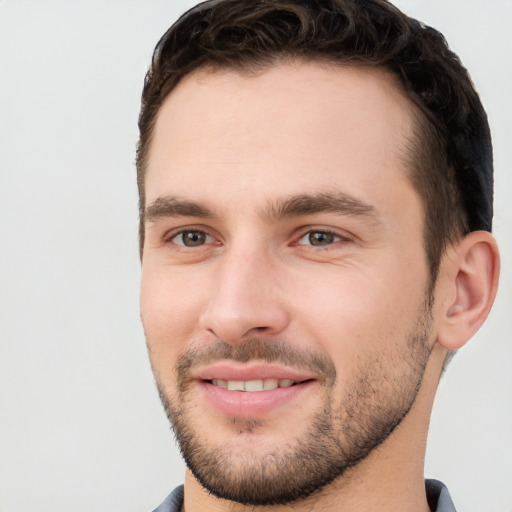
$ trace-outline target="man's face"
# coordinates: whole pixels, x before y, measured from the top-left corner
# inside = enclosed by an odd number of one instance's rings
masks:
[[[423,212],[420,199],[408,180],[405,154],[412,123],[407,100],[382,71],[352,67],[330,67],[313,63],[282,65],[251,76],[228,71],[197,72],[185,78],[164,102],[156,123],[146,177],[146,232],[142,271],[141,311],[151,360],[158,386],[187,463],[199,481],[215,495],[247,503],[283,503],[309,495],[370,455],[404,417],[415,400],[432,345],[431,320],[427,294],[428,276],[423,245]]]

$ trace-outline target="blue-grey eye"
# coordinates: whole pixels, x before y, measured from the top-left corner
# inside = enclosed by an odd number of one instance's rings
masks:
[[[324,231],[311,231],[307,233],[300,239],[299,243],[305,245],[317,246],[321,247],[330,245],[340,240],[340,236],[336,235],[336,234]]]
[[[172,240],[175,244],[184,246],[189,247],[195,247],[203,245],[211,241],[211,237],[202,231],[194,230],[186,230],[174,236]]]

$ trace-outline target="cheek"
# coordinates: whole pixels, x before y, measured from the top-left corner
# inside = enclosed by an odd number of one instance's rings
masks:
[[[301,282],[300,289],[294,293],[294,314],[299,332],[304,333],[332,357],[341,374],[353,373],[353,367],[367,355],[373,353],[390,354],[406,344],[408,335],[416,323],[424,298],[423,280],[408,279],[407,273],[394,271],[390,265],[387,269],[381,268],[379,272],[366,272],[362,269],[334,269],[327,275],[317,275],[315,280]]]
[[[198,285],[187,279],[182,279],[173,272],[147,271],[143,269],[141,283],[141,293],[140,297],[141,317],[143,324],[150,357],[154,368],[176,360],[179,354],[198,328],[198,319],[201,311],[204,307],[203,297],[198,292]]]

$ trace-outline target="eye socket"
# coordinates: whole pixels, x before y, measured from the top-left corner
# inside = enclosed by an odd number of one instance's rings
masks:
[[[341,236],[336,234],[329,231],[321,230],[312,230],[303,235],[300,239],[298,243],[300,245],[309,245],[317,247],[326,247],[344,239]]]
[[[196,247],[204,245],[213,241],[212,237],[203,231],[197,230],[184,230],[174,236],[170,240],[171,242],[177,245],[188,247]]]

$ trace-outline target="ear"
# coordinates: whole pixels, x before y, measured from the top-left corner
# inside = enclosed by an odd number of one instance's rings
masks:
[[[440,308],[437,341],[446,349],[453,350],[461,347],[476,333],[487,317],[495,298],[497,290],[499,273],[499,253],[496,242],[491,233],[483,231],[476,231],[470,233],[458,243],[448,249],[441,264],[439,277],[441,281],[439,290],[441,297],[439,303]]]

